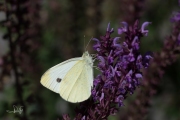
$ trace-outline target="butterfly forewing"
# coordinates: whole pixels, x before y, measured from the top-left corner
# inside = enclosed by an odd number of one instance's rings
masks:
[[[41,78],[41,81],[40,81],[42,85],[51,90],[57,93],[59,93],[60,85],[61,82],[57,82],[57,79],[60,79],[62,81],[64,77],[67,73],[78,61],[82,59],[81,57],[77,58],[70,59],[59,64],[51,68],[45,72]]]

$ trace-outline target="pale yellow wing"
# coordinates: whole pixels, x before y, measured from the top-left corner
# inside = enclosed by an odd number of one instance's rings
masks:
[[[60,85],[60,96],[64,99],[70,102],[76,103],[77,102],[81,102],[89,98],[91,94],[91,89],[93,80],[92,67],[87,64],[84,60],[80,60],[82,61],[78,61],[68,72],[65,76]]]
[[[73,58],[65,61],[53,67],[48,70],[42,75],[40,83],[47,88],[57,93],[59,93],[61,81],[63,80],[65,76],[68,72],[78,61],[82,60],[82,57],[78,57],[80,58]]]

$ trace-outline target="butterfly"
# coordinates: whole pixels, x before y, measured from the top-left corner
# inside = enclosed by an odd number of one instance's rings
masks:
[[[90,97],[91,93],[91,89],[93,86],[93,60],[92,58],[86,50],[82,56],[82,57],[73,58],[65,61],[53,67],[48,70],[42,75],[40,83],[47,88],[55,92],[60,94],[61,97],[65,100],[73,103],[80,102],[87,100]]]

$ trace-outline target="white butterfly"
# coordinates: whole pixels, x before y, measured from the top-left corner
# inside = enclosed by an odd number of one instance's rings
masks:
[[[41,81],[40,81],[42,85],[55,92],[60,94],[61,97],[67,101],[74,103],[79,102],[81,102],[88,99],[90,97],[91,93],[91,89],[93,85],[93,62],[92,58],[87,51],[81,56],[83,57],[74,58],[67,60],[51,68],[44,73],[41,78]]]

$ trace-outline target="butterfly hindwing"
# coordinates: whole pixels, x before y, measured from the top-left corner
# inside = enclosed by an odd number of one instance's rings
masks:
[[[88,74],[86,62],[82,60],[83,61],[80,61],[73,66],[71,70],[69,70],[68,75],[67,73],[60,85],[60,96],[66,100],[75,103],[73,102],[78,102],[86,100],[91,94],[91,84],[89,84],[88,79]]]

